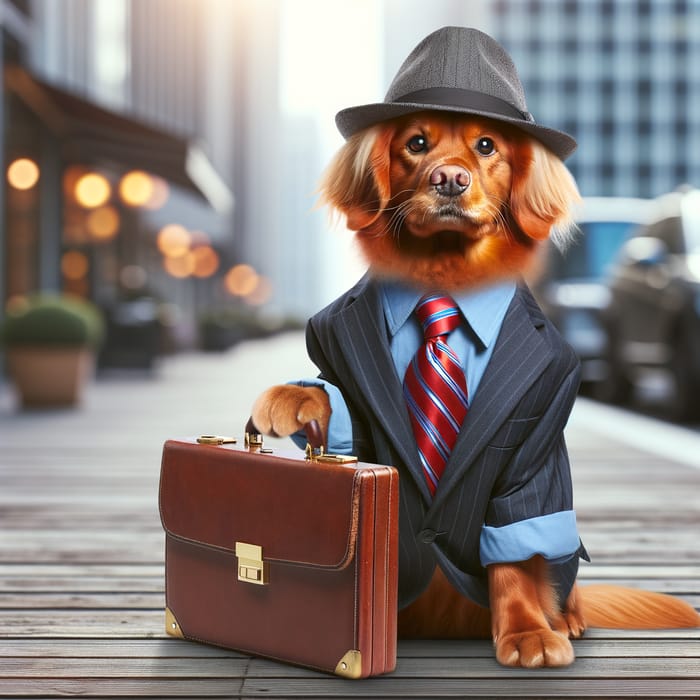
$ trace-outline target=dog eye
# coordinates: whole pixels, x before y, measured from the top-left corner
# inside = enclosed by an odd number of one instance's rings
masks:
[[[483,137],[479,139],[476,147],[478,152],[483,155],[487,156],[493,154],[495,151],[495,146],[494,142],[491,138],[487,137]]]
[[[416,153],[420,153],[428,150],[428,146],[427,141],[422,135],[417,135],[410,138],[406,145],[409,151]]]

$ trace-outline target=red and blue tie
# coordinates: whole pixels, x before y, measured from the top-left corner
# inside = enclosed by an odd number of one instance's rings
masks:
[[[427,295],[420,299],[416,307],[416,314],[423,327],[425,343],[419,348],[407,369],[403,385],[405,397],[424,472],[430,492],[434,495],[440,478],[468,410],[468,396],[464,371],[455,353],[446,343],[446,336],[460,324],[459,311],[451,296]]]

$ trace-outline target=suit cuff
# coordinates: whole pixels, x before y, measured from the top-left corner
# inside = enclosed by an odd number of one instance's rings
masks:
[[[492,564],[525,561],[537,554],[554,563],[564,562],[577,554],[580,547],[580,539],[577,531],[575,511],[569,510],[532,518],[499,527],[483,526],[480,539],[480,557],[483,567]]]
[[[334,385],[319,379],[308,379],[289,383],[304,387],[318,387],[324,389],[329,398],[331,410],[329,422],[327,439],[326,452],[333,454],[351,454],[353,446],[351,418],[347,406],[340,390]],[[290,436],[295,444],[303,450],[306,446],[307,442],[305,433],[301,431]]]

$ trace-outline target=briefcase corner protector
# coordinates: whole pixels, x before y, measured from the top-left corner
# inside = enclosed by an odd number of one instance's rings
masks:
[[[179,625],[175,616],[171,610],[167,606],[165,609],[165,630],[167,634],[174,637],[183,639],[184,635]]]
[[[356,679],[360,678],[362,674],[362,656],[359,650],[350,649],[339,661],[335,669],[336,674],[345,678]]]

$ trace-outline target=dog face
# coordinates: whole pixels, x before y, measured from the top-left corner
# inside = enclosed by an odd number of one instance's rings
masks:
[[[566,229],[570,223],[570,205],[579,198],[574,182],[562,162],[543,146],[516,129],[492,120],[443,112],[421,112],[377,125],[350,138],[327,170],[321,185],[322,199],[347,217],[348,228],[357,232],[358,241],[374,273],[399,278],[423,288],[457,290],[523,273],[540,241],[546,239],[554,225]]]

